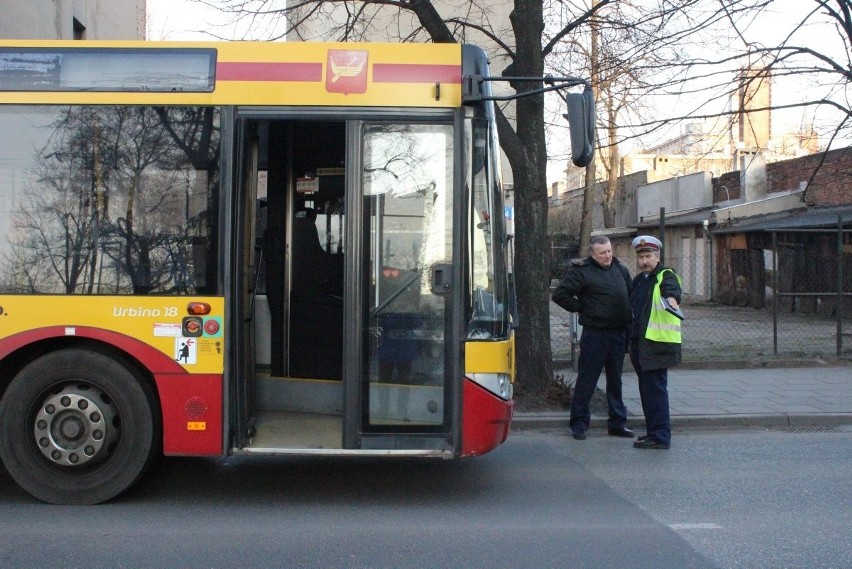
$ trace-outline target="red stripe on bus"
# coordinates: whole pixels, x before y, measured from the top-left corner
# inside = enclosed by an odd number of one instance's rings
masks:
[[[323,67],[321,63],[240,62],[218,62],[216,72],[216,80],[221,81],[291,81],[314,82],[322,81],[323,75]]]
[[[116,347],[131,355],[153,373],[186,373],[182,366],[167,355],[146,343],[124,334],[99,328],[82,326],[75,326],[73,334],[69,335],[66,326],[51,326],[47,327],[32,329],[12,335],[0,340],[0,359],[4,358],[15,350],[42,340],[58,338],[69,340],[80,338],[90,338]]]
[[[461,84],[461,67],[457,65],[406,64],[373,64],[373,82],[378,83],[433,83],[437,82]]]

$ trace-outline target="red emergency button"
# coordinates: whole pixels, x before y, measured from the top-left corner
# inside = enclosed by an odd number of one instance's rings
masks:
[[[219,323],[216,319],[209,319],[204,322],[203,328],[205,332],[209,335],[216,335],[219,331],[220,328]]]

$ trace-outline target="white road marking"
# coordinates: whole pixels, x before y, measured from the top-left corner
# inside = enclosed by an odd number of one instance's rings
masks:
[[[675,524],[669,524],[669,527],[674,530],[683,530],[706,529],[722,529],[721,525],[714,523],[677,523]]]

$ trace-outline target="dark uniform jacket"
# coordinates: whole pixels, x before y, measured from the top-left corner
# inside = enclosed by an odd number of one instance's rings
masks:
[[[596,329],[609,330],[625,329],[630,323],[632,315],[628,299],[632,287],[629,270],[615,257],[609,267],[603,267],[590,256],[583,259],[572,261],[565,276],[555,290],[552,296],[553,301],[567,311],[579,313],[579,322],[582,326]]]
[[[644,337],[650,317],[653,289],[659,272],[667,268],[660,263],[649,275],[646,281],[644,274],[640,272],[633,280],[632,286],[631,303],[634,313],[634,320],[630,336],[630,344],[637,349],[640,367],[644,370],[651,370],[672,367],[678,365],[681,361],[681,344],[675,343],[660,342],[649,340]],[[660,285],[662,298],[674,297],[679,303],[681,299],[681,288],[676,277],[673,272],[666,272]]]

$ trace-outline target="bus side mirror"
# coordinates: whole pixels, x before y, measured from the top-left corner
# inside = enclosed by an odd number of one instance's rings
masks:
[[[563,116],[568,120],[570,133],[572,161],[577,167],[585,167],[589,165],[594,157],[595,123],[594,95],[592,89],[587,86],[582,93],[570,93],[565,97],[568,113]]]

